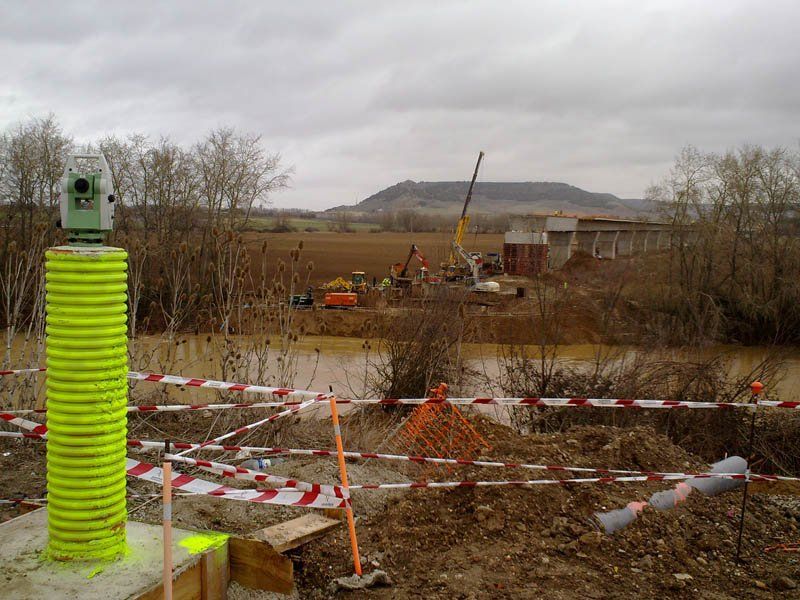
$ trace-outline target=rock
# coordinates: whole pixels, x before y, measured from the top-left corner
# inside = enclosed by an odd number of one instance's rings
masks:
[[[580,536],[579,541],[582,545],[591,546],[598,546],[601,541],[601,536],[599,532],[587,532]]]
[[[475,513],[476,518],[479,522],[484,524],[484,527],[489,531],[495,532],[500,531],[505,527],[505,515],[501,512],[495,511],[488,506],[483,505],[477,507]]]
[[[792,579],[787,576],[780,576],[772,580],[771,585],[774,590],[781,591],[786,591],[793,590],[797,588],[797,583]]]
[[[572,552],[577,553],[578,547],[578,543],[577,539],[567,543],[563,543],[558,545],[557,550],[563,554],[571,553]]]
[[[684,589],[687,585],[685,581],[676,580],[672,580],[668,586],[670,590],[675,590],[675,591]]]
[[[754,586],[759,589],[766,590],[768,589],[768,586],[763,581],[757,580],[753,580]]]
[[[690,574],[686,573],[674,573],[673,576],[679,581],[691,581],[693,578]]]
[[[696,543],[697,548],[703,551],[712,551],[719,550],[720,546],[720,542],[718,538],[713,535],[709,534],[705,534],[698,539]]]
[[[494,512],[492,508],[486,505],[479,505],[475,511],[475,515],[476,519],[480,522],[484,521],[488,518],[490,514]]]
[[[564,517],[554,517],[550,527],[551,536],[553,536],[563,532],[567,529],[569,524],[568,520]]]
[[[644,555],[638,562],[637,565],[640,569],[644,571],[648,571],[652,570],[654,564],[652,556],[648,555]]]
[[[329,594],[334,594],[340,590],[356,590],[365,589],[381,585],[386,586],[392,586],[392,581],[386,572],[381,570],[375,570],[375,571],[365,574],[360,577],[356,574],[347,577],[343,577],[335,579],[329,584],[328,588]]]

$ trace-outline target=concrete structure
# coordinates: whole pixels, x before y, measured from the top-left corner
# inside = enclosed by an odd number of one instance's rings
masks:
[[[519,238],[523,240],[524,234],[540,233],[549,245],[549,269],[557,269],[564,265],[577,250],[606,259],[612,259],[668,248],[670,224],[661,222],[600,217],[571,217],[559,215],[533,215],[512,219],[512,230],[506,234],[506,241]]]
[[[0,545],[3,549],[3,597],[19,600],[62,599],[103,600],[148,599],[162,598],[162,526],[128,522],[127,533],[129,552],[117,561],[91,563],[74,561],[66,563],[42,560],[41,556],[48,542],[46,510],[42,509],[0,524]],[[206,542],[207,535],[180,529],[173,529],[174,598],[223,598],[228,584],[228,549],[226,539],[217,547],[214,538]]]

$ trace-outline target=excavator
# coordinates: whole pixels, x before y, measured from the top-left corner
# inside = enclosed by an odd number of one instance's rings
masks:
[[[425,257],[416,245],[412,244],[407,258],[405,263],[397,263],[391,266],[391,279],[394,286],[402,288],[410,287],[415,279],[425,283],[439,283],[439,278],[429,274],[429,263]],[[408,268],[412,258],[416,258],[422,265],[415,278],[409,276]]]
[[[421,264],[423,269],[429,269],[429,264],[419,249],[415,244],[412,244],[409,254],[405,263],[399,271],[398,277],[404,278],[408,277],[408,267],[412,258],[416,257]],[[399,266],[399,264],[395,266]]]
[[[469,226],[470,217],[467,213],[479,169],[485,153],[480,151],[462,210],[451,245],[449,261],[443,265],[446,277],[459,278],[457,267],[458,258],[464,259],[469,269],[469,274],[466,278],[470,291],[488,293],[498,293],[501,289],[497,282],[482,281],[483,260],[480,253],[468,253],[461,245],[464,236]]]

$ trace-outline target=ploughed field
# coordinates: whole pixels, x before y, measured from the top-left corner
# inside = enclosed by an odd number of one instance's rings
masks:
[[[350,233],[314,232],[277,233],[247,232],[243,234],[256,265],[261,264],[261,246],[267,241],[267,263],[270,274],[274,272],[277,260],[290,261],[290,251],[302,241],[303,247],[300,265],[304,279],[306,262],[313,261],[314,267],[309,283],[315,287],[341,276],[348,280],[352,271],[365,271],[370,283],[375,276],[379,281],[388,275],[391,264],[405,261],[412,243],[417,245],[429,262],[432,272],[439,270],[439,263],[447,258],[452,234],[444,233],[374,233],[364,232]],[[469,251],[492,252],[502,252],[503,234],[480,234],[476,237],[472,232],[465,237],[463,247]],[[410,269],[415,270],[422,265],[413,258]]]

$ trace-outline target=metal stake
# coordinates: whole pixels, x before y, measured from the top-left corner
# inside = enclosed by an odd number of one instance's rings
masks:
[[[739,528],[735,560],[737,564],[741,564],[741,548],[748,497],[749,485],[749,480],[745,478],[740,516]],[[747,471],[749,472],[752,459],[755,431],[755,423],[757,407],[752,410],[747,457]],[[763,392],[764,386],[760,382],[756,381],[751,384],[751,403],[757,402],[758,396]]]

